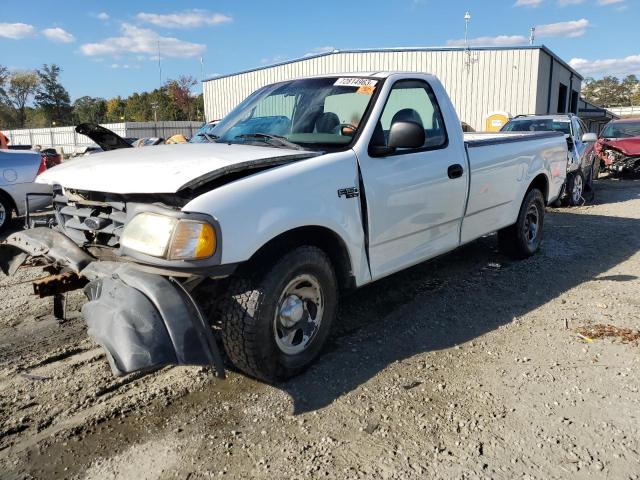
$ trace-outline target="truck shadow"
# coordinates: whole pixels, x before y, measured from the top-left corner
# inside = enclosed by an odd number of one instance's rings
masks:
[[[291,395],[295,414],[319,409],[368,381],[392,363],[405,361],[418,354],[445,349],[473,340],[522,316],[584,282],[613,280],[622,281],[635,280],[634,276],[606,275],[609,270],[627,259],[640,249],[640,219],[577,214],[567,210],[559,210],[547,214],[546,237],[540,252],[532,258],[519,262],[510,260],[498,253],[496,236],[485,237],[442,257],[389,277],[359,291],[344,299],[334,326],[332,341],[317,363],[304,374],[278,386]],[[628,198],[638,198],[638,188],[623,191]],[[560,329],[565,327],[560,314],[556,320]]]

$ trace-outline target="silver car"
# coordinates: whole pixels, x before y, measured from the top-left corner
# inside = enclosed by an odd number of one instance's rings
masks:
[[[47,207],[51,202],[51,186],[34,182],[38,174],[43,172],[46,168],[45,162],[39,153],[30,151],[10,150],[0,150],[0,232],[6,229],[14,212],[19,216],[25,214],[27,210],[27,193],[38,195],[29,195],[29,211],[35,211]]]
[[[553,115],[520,115],[515,117],[503,126],[501,132],[555,131],[564,133],[567,140],[569,153],[566,182],[563,191],[562,198],[563,202],[575,206],[582,204],[584,192],[592,188],[592,180],[598,176],[598,164],[594,164],[595,155],[593,153],[593,148],[597,138],[596,134],[589,133],[583,121],[574,114],[557,114]]]

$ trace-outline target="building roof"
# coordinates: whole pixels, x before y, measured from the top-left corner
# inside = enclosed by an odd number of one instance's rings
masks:
[[[262,70],[307,60],[336,54],[349,53],[418,52],[429,51],[427,52],[446,51],[466,51],[467,47],[409,47],[383,48],[334,50],[327,52],[319,53],[285,61],[227,74],[217,76],[205,79],[204,82],[216,80],[240,75]],[[544,45],[524,45],[522,46],[511,46],[507,47],[493,46],[479,46],[469,47],[469,51],[486,51],[509,50],[542,50],[554,59],[564,67],[582,80],[585,78],[581,75],[566,62]]]

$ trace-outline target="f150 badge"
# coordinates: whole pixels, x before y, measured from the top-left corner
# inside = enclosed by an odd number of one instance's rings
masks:
[[[359,196],[359,192],[358,188],[354,187],[346,187],[348,188],[343,188],[338,190],[337,193],[338,193],[338,197],[353,198],[357,197]]]

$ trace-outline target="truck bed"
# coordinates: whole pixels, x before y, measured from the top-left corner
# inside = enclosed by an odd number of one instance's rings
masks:
[[[558,196],[565,178],[567,157],[567,146],[563,134],[554,132],[474,133],[464,134],[464,141],[468,156],[470,176],[468,203],[460,239],[464,243],[480,236],[490,230],[498,230],[515,222],[518,214],[524,191],[533,179],[531,171],[539,171],[541,165],[548,172],[547,201],[553,201]]]
[[[475,132],[471,133],[464,133],[463,136],[466,147],[474,147],[495,144],[515,142],[564,136],[561,132]]]

